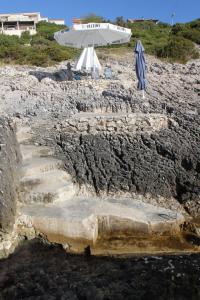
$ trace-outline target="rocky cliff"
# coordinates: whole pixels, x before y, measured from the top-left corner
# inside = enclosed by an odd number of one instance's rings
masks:
[[[2,101],[0,108],[1,114],[12,119],[20,120],[22,127],[21,134],[25,141],[18,139],[22,144],[25,158],[23,167],[24,175],[21,195],[24,195],[24,203],[34,205],[31,209],[25,208],[22,220],[45,230],[63,222],[59,217],[64,215],[70,218],[68,206],[73,207],[74,216],[78,217],[81,210],[81,204],[87,204],[77,230],[82,230],[82,222],[87,215],[87,223],[90,218],[89,212],[94,213],[98,207],[98,217],[102,212],[98,205],[98,201],[111,199],[110,207],[116,204],[113,199],[119,199],[117,205],[127,205],[125,198],[148,203],[155,206],[174,210],[193,217],[199,217],[200,211],[200,117],[200,97],[199,90],[200,61],[190,62],[186,65],[171,64],[160,62],[148,56],[148,79],[149,83],[145,100],[136,89],[136,78],[130,62],[117,63],[113,61],[114,80],[103,80],[93,81],[83,76],[81,81],[65,82],[63,73],[64,65],[46,69],[22,67],[8,67],[0,69],[2,90],[0,94]],[[14,197],[8,197],[8,205],[4,208],[6,212],[12,211],[12,217],[15,210]],[[70,201],[66,205],[56,203],[71,195]],[[9,164],[15,166],[13,155],[6,156]],[[76,199],[79,212],[71,201],[77,196],[83,197]],[[31,132],[25,132],[23,128],[29,128]],[[104,228],[111,223],[110,218]],[[52,174],[57,174],[55,179]],[[45,156],[55,156],[50,158]],[[90,228],[94,225],[90,223]]]
[[[6,233],[12,230],[13,225],[15,220],[16,206],[18,194],[19,178],[18,169],[17,169],[20,159],[19,148],[17,144],[15,132],[13,128],[10,124],[8,120],[0,117],[0,234]]]

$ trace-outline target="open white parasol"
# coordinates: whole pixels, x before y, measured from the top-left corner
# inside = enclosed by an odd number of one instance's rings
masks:
[[[56,41],[60,44],[65,46],[77,48],[85,48],[82,53],[76,65],[76,70],[85,70],[90,72],[96,69],[100,70],[101,68],[98,58],[94,49],[94,47],[101,46],[105,46],[109,45],[118,44],[129,43],[131,35],[131,30],[126,28],[115,25],[108,23],[90,23],[88,24],[80,24],[74,25],[71,30],[63,30],[56,32],[54,36]]]

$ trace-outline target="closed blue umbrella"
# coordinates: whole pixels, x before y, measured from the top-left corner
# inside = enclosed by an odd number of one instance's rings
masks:
[[[136,44],[135,50],[136,59],[135,70],[136,68],[136,73],[138,81],[138,87],[137,85],[138,90],[146,90],[147,85],[146,72],[146,63],[144,53],[145,50],[140,40],[138,40]],[[143,94],[143,99],[144,97],[144,92]]]

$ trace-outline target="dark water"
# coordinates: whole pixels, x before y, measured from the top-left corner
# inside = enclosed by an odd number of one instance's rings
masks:
[[[140,299],[144,300],[171,299],[177,300],[192,299],[200,299],[200,255],[196,254],[176,256],[171,255],[167,256],[123,257],[101,257],[70,255],[66,253],[59,247],[45,245],[36,240],[35,241],[27,242],[20,246],[8,259],[0,261],[0,299],[12,300],[13,299],[48,299],[75,300],[79,299],[84,300],[104,300],[115,299],[126,300]]]

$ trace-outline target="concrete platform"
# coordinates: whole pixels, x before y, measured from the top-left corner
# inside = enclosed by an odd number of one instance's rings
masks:
[[[184,217],[180,214],[173,211],[142,203],[133,199],[123,199],[119,200],[107,199],[102,200],[98,198],[85,198],[77,197],[70,200],[56,203],[24,206],[21,211],[20,221],[30,227],[32,226],[38,231],[47,236],[50,241],[57,242],[56,237],[59,237],[59,243],[64,244],[68,241],[72,246],[74,243],[78,244],[94,246],[100,238],[104,240],[111,238],[116,238],[121,239],[130,237],[137,238],[151,239],[153,237],[157,236],[157,238],[173,236],[178,236],[180,233],[180,226],[184,221]]]

